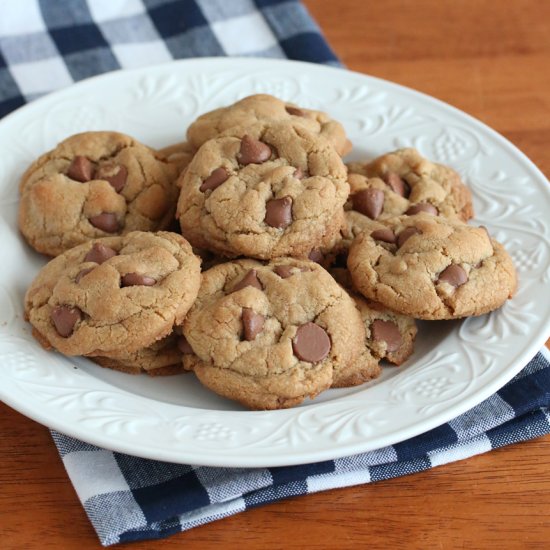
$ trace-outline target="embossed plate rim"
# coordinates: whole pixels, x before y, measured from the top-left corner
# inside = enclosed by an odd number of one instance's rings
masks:
[[[442,424],[474,406],[497,390],[518,372],[543,344],[550,330],[550,312],[546,306],[545,317],[531,307],[538,283],[528,272],[522,278],[518,300],[509,302],[501,313],[456,326],[448,341],[416,369],[418,376],[429,371],[440,377],[421,379],[418,387],[411,388],[411,377],[404,371],[393,378],[394,396],[386,387],[390,380],[329,401],[283,411],[258,412],[205,410],[179,406],[136,395],[88,375],[81,369],[74,369],[72,361],[50,354],[46,361],[29,369],[44,368],[42,381],[25,380],[16,364],[10,369],[0,367],[0,399],[27,416],[52,428],[95,445],[151,459],[216,466],[260,467],[299,464],[356,454],[399,442]],[[380,110],[381,132],[391,136],[392,125],[384,129],[384,117],[391,122],[412,105],[421,113],[432,113],[432,119],[453,120],[459,141],[443,140],[443,151],[463,150],[469,144],[460,143],[460,132],[470,132],[477,140],[480,135],[500,153],[510,156],[522,169],[521,174],[509,176],[520,179],[527,174],[526,184],[544,205],[550,200],[550,194],[545,177],[527,157],[501,136],[474,118],[436,99],[393,83],[342,69],[283,60],[203,58],[100,75],[49,95],[5,117],[0,123],[0,144],[5,134],[21,128],[24,120],[39,119],[62,102],[65,106],[90,92],[106,99],[105,90],[110,90],[114,98],[128,96],[134,91],[122,90],[127,83],[146,81],[168,86],[165,109],[178,107],[170,97],[170,82],[179,78],[213,79],[218,74],[231,75],[227,88],[237,81],[240,95],[252,93],[271,77],[282,87],[293,80],[296,88],[288,99],[303,99],[309,80],[317,83],[316,92],[326,97],[327,111],[345,101],[349,112],[353,102]],[[522,303],[526,312],[522,323],[537,325],[534,333],[518,336],[519,349],[501,351],[504,365],[499,365],[479,350],[469,357],[453,351],[457,332],[464,331],[464,345],[477,332],[490,339],[494,337],[495,322],[503,329],[511,316],[523,314]],[[0,327],[0,352],[12,346],[18,355],[28,349],[39,357],[44,354],[30,338],[20,317],[15,313],[13,320]],[[454,393],[457,383],[438,391],[443,395],[453,395],[437,403],[432,415],[430,393],[437,384],[445,384],[457,358],[470,364],[469,376],[457,380],[467,388]],[[367,116],[351,133],[351,137],[375,135],[380,128],[371,127]],[[93,415],[99,404],[109,406],[113,412],[120,401],[124,404],[102,423]],[[220,444],[220,439],[199,443],[201,426],[206,426],[204,434],[216,432],[221,439],[227,435],[228,444]],[[408,414],[408,406],[418,407],[423,403],[418,391],[427,397],[422,418]],[[422,136],[432,127],[446,133],[446,123],[437,128],[436,122],[419,122]],[[387,105],[403,106],[401,113],[384,112],[385,104],[378,96],[388,96]],[[483,182],[492,176],[481,169],[472,176]],[[0,201],[12,191],[0,180]],[[549,227],[541,221],[544,231],[543,240],[548,244]],[[81,397],[82,402],[71,401],[70,391]],[[0,175],[6,167],[8,160],[0,159]],[[502,173],[495,172],[494,181],[500,185]],[[0,235],[4,232],[12,228],[0,224]],[[256,74],[264,75],[257,84],[253,79]],[[220,96],[217,100],[220,105],[229,101]],[[20,312],[20,306],[11,303],[14,312]],[[414,132],[409,138],[414,141],[420,135]],[[407,140],[407,128],[399,138]],[[230,439],[235,432],[243,439]],[[523,206],[523,198],[519,197],[518,208]],[[242,430],[242,425],[248,430],[246,439]],[[11,204],[9,198],[0,208]],[[483,383],[476,387],[478,377]]]

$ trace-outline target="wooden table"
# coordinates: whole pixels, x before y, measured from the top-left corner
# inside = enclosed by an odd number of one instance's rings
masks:
[[[387,548],[548,549],[550,537],[550,436],[403,478],[287,500],[204,526],[162,541],[125,545],[135,550],[154,547],[215,549],[270,548]],[[323,29],[335,50],[349,68],[404,84],[449,102],[487,123],[517,145],[548,175],[550,167],[550,4],[545,0],[306,0],[306,4]],[[47,429],[0,404],[0,547],[4,549],[86,549],[99,547],[96,536],[83,511],[62,466]]]

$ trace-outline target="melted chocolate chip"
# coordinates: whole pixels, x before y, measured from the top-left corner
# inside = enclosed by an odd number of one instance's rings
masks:
[[[228,172],[223,167],[219,167],[214,170],[203,182],[200,187],[200,191],[214,190],[227,180],[229,176]]]
[[[83,156],[75,156],[70,165],[66,173],[68,177],[74,180],[81,182],[85,182],[89,181],[93,179],[94,165],[87,157]]]
[[[95,227],[99,229],[108,233],[115,233],[119,231],[120,227],[117,219],[115,213],[109,213],[105,212],[98,215],[89,218],[89,222]]]
[[[446,282],[456,288],[464,284],[468,281],[468,276],[466,272],[462,267],[457,264],[451,264],[445,269],[441,272],[439,276],[438,281]]]
[[[384,200],[384,192],[379,189],[370,188],[359,191],[352,196],[353,209],[367,216],[372,219],[377,219],[383,210]]]
[[[238,160],[242,165],[257,164],[263,163],[270,159],[272,152],[271,148],[266,144],[247,135],[242,138],[240,150],[238,156]]]
[[[414,215],[423,212],[436,216],[440,213],[437,208],[431,204],[423,202],[425,203],[418,203],[411,206],[404,214],[410,215]]]
[[[290,196],[286,196],[280,199],[273,199],[266,202],[266,208],[265,223],[270,226],[281,229],[285,228],[292,223],[292,199]]]
[[[254,340],[259,333],[263,330],[265,320],[264,316],[255,312],[250,308],[243,308],[242,312],[242,316],[243,330],[245,340],[250,341]]]
[[[291,115],[296,116],[302,117],[305,116],[305,112],[299,108],[288,105],[288,106],[285,107],[286,112]]]
[[[181,353],[186,354],[190,354],[194,353],[194,352],[191,346],[185,337],[186,336],[180,335],[177,342],[178,349],[179,349]]]
[[[118,193],[120,193],[126,184],[128,173],[126,166],[114,163],[106,163],[98,168],[93,178],[107,181],[114,189]]]
[[[95,243],[87,254],[84,258],[83,262],[94,262],[100,264],[117,255],[118,255],[117,251],[111,248],[100,243]]]
[[[402,344],[402,336],[396,324],[390,321],[385,321],[378,319],[372,323],[371,328],[373,339],[376,341],[382,341],[386,343],[388,352],[398,351]]]
[[[386,183],[392,190],[394,192],[402,197],[408,197],[410,193],[410,187],[396,172],[391,172],[385,175],[384,180]]]
[[[388,228],[382,228],[384,229],[379,229],[371,232],[371,237],[376,240],[392,244],[396,242],[396,236],[392,230]]]
[[[412,236],[415,234],[417,234],[421,232],[415,227],[409,226],[411,227],[407,227],[401,231],[397,237],[397,244],[398,248],[402,247],[405,242]]]
[[[62,305],[64,306],[56,306],[51,312],[51,319],[59,335],[65,338],[69,337],[73,332],[76,324],[82,317],[82,312],[79,308]]]
[[[313,363],[317,363],[323,360],[329,354],[331,347],[331,342],[329,337],[325,330],[318,325],[312,322],[308,322],[298,328],[292,343],[294,353],[300,360]]]
[[[89,273],[94,270],[93,266],[92,268],[89,268],[81,270],[76,276],[75,279],[75,283],[78,284],[83,277]]]
[[[152,286],[156,284],[156,280],[154,278],[136,273],[129,273],[121,277],[121,287],[136,286]]]
[[[284,279],[285,279],[293,275],[293,266],[289,265],[279,265],[274,268],[274,272],[280,277]]]
[[[324,259],[324,256],[320,250],[316,248],[311,250],[308,256],[308,259],[312,261],[320,264]]]
[[[258,278],[256,269],[251,269],[233,288],[232,292],[236,292],[248,286],[251,286],[260,290],[263,290],[263,286]]]

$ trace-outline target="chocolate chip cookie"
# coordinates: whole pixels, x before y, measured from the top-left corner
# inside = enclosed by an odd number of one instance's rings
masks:
[[[27,242],[38,251],[51,256],[55,256],[74,246],[98,237],[125,234],[135,230],[152,231],[167,228],[172,220],[179,191],[174,183],[180,172],[180,159],[171,161],[130,137],[116,132],[87,132],[70,137],[34,162],[24,174],[20,183],[19,227]]]
[[[352,209],[374,220],[404,215],[413,215],[419,212],[424,212],[437,216],[466,221],[473,216],[473,210],[471,194],[456,172],[449,167],[431,162],[423,157],[414,149],[408,148],[385,154],[367,163],[356,162],[348,163],[350,191],[350,199],[345,209]]]
[[[501,244],[491,238],[485,228],[472,226],[423,213],[415,216],[400,217],[387,223],[392,227],[370,233],[362,233],[352,244],[348,258],[348,265],[355,287],[365,296],[393,310],[415,318],[429,320],[458,318],[486,313],[499,307],[514,294],[516,286],[516,273],[511,259]]]
[[[414,342],[417,332],[415,320],[411,317],[399,314],[392,311],[380,304],[366,299],[358,293],[354,287],[349,271],[345,268],[334,268],[329,271],[336,281],[343,286],[354,300],[359,311],[365,327],[366,345],[368,352],[377,360],[385,360],[399,366],[414,352]]]
[[[202,383],[220,395],[236,400],[253,409],[274,409],[290,407],[331,387],[343,387],[359,384],[378,375],[377,363],[364,357],[364,326],[353,301],[325,270],[313,262],[284,258],[266,265],[250,260],[239,260],[219,265],[203,273],[200,292],[184,323],[183,331],[198,360],[191,361],[193,370]]]
[[[224,132],[231,130],[234,137],[244,137],[248,128],[258,123],[288,122],[301,125],[311,133],[322,136],[330,142],[342,157],[351,150],[351,143],[347,138],[343,126],[323,112],[301,108],[270,95],[264,94],[258,94],[246,97],[232,105],[211,111],[200,116],[187,130],[187,137],[191,145],[197,149],[208,140],[218,137]]]
[[[200,282],[200,262],[185,239],[177,234],[165,232],[152,233],[132,232],[125,236],[100,239],[75,247],[49,262],[38,274],[25,295],[25,315],[34,328],[33,333],[44,347],[56,349],[66,355],[104,356],[113,353],[130,354],[152,344],[170,333],[174,325],[180,324],[196,297]]]
[[[136,374],[145,373],[151,376],[163,376],[177,374],[185,371],[182,363],[183,353],[181,349],[180,340],[185,337],[180,336],[177,329],[167,336],[149,346],[137,350],[133,352],[117,351],[109,352],[109,356],[100,356],[90,357],[90,359],[101,366],[130,374]]]
[[[309,254],[309,259],[317,262],[327,269],[334,267],[345,267],[347,264],[347,257],[349,249],[354,239],[362,232],[369,232],[379,229],[385,229],[386,225],[377,221],[373,220],[362,214],[353,210],[346,210],[344,213],[344,221],[340,228],[339,234],[329,242],[314,250]]]
[[[176,176],[173,181],[177,183],[177,179],[181,173],[185,170],[191,161],[196,151],[189,142],[182,142],[167,146],[161,149],[156,150],[155,155],[164,162],[167,163],[173,167]]]
[[[343,209],[349,190],[346,180],[346,169],[337,153],[327,141],[308,132],[300,125],[280,123],[271,125],[257,124],[243,138],[223,137],[209,140],[198,151],[182,177],[177,213],[183,235],[196,247],[210,250],[229,257],[244,256],[261,259],[285,256],[306,257],[315,248],[337,235],[343,220]]]

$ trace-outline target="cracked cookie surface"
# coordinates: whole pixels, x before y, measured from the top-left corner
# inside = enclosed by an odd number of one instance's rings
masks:
[[[485,228],[475,227],[426,214],[391,219],[384,234],[361,233],[352,244],[348,258],[348,265],[355,287],[365,296],[395,311],[419,319],[433,320],[459,318],[486,313],[499,307],[514,294],[516,286],[516,272],[510,257],[501,244],[490,238]]]
[[[27,242],[39,252],[53,256],[89,240],[105,236],[125,234],[135,230],[154,231],[167,228],[172,220],[179,191],[175,184],[181,166],[181,155],[171,161],[130,137],[116,132],[87,132],[69,137],[51,151],[43,155],[28,168],[20,181],[19,227]]]
[[[347,138],[343,126],[323,112],[301,108],[291,103],[285,102],[273,96],[266,94],[257,94],[245,98],[229,106],[220,108],[201,115],[198,119],[189,126],[187,133],[188,140],[197,149],[208,140],[218,137],[224,132],[233,130],[234,137],[243,137],[247,132],[247,128],[259,122],[289,122],[301,125],[314,135],[320,135],[329,141],[334,147],[339,155],[343,156],[351,150],[351,144]]]
[[[449,167],[429,161],[421,156],[415,149],[405,148],[383,155],[369,162],[353,162],[348,164],[348,181],[350,185],[350,197],[345,210],[352,209],[373,220],[381,220],[402,215],[413,215],[421,211],[448,218],[466,221],[473,216],[473,209],[471,193],[455,171]]]
[[[362,383],[378,375],[377,363],[364,356],[364,328],[354,302],[324,269],[313,262],[282,258],[267,265],[251,260],[239,260],[219,265],[203,273],[200,292],[184,323],[183,332],[197,357],[187,357],[186,368],[192,368],[202,383],[220,395],[236,400],[253,409],[273,409],[291,407],[331,387],[345,387]]]
[[[25,295],[25,315],[33,327],[33,335],[46,348],[54,348],[66,355],[104,356],[110,352],[130,353],[148,346],[170,333],[174,325],[180,324],[196,297],[200,282],[200,260],[194,255],[188,242],[181,235],[165,232],[152,233],[132,232],[125,236],[100,239],[78,246],[53,259],[40,271]]]
[[[260,125],[247,129],[249,133],[243,138],[223,137],[208,141],[198,151],[182,177],[177,213],[183,235],[195,246],[233,257],[241,255],[261,259],[284,256],[307,257],[311,250],[337,235],[343,219],[343,208],[349,189],[346,179],[346,169],[337,153],[327,141],[311,134],[299,125],[286,124]]]

